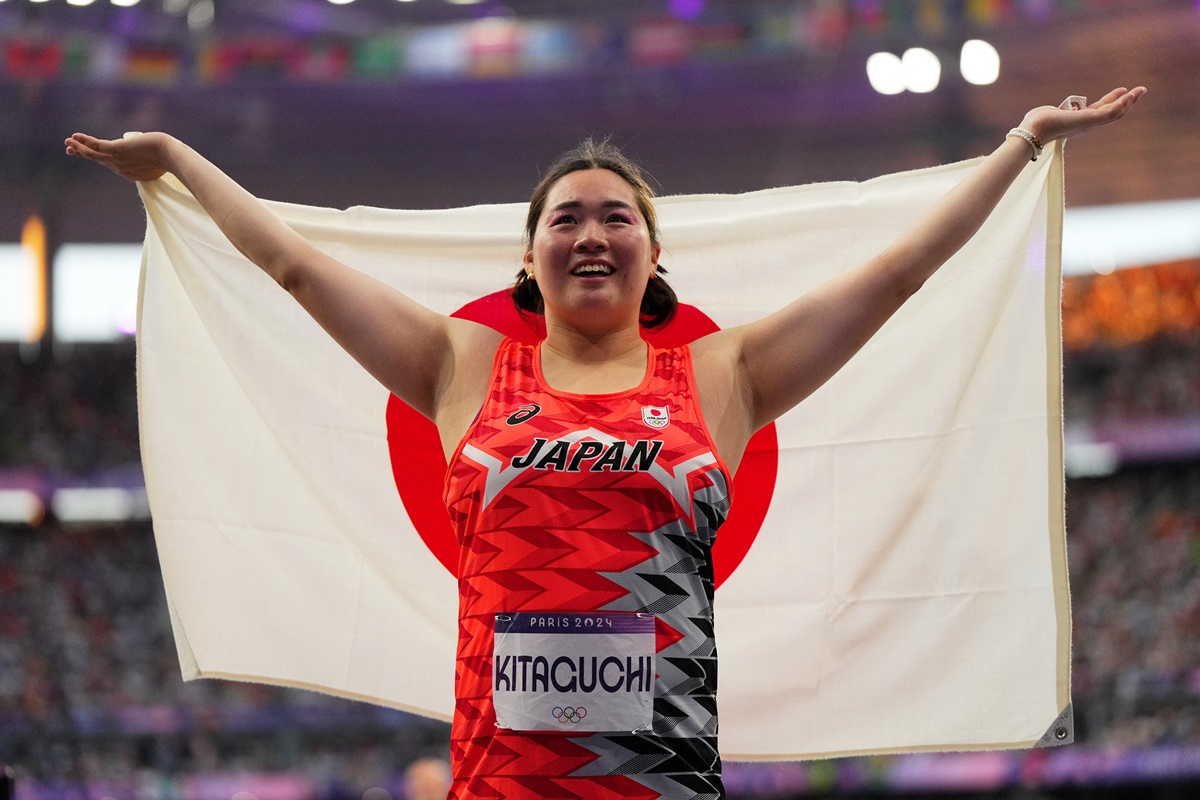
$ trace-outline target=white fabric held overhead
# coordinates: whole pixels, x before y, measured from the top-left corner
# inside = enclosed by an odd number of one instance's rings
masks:
[[[764,519],[742,562],[716,591],[723,749],[727,758],[781,758],[892,751],[1032,746],[1069,705],[1069,604],[1064,544],[1059,306],[1062,198],[1062,151],[1057,146],[1025,170],[978,235],[921,289],[835,378],[777,423],[778,475],[734,495],[764,494]],[[159,554],[184,676],[258,681],[314,689],[444,718],[451,716],[457,597],[455,579],[427,547],[398,492],[388,445],[387,392],[336,346],[287,294],[237,253],[184,189],[170,176],[140,187],[149,218],[139,306],[138,375],[143,456]],[[666,266],[679,297],[723,328],[757,319],[881,250],[972,167],[966,162],[854,183],[831,183],[732,195],[678,196],[659,200]],[[316,246],[439,312],[449,313],[507,286],[520,263],[524,203],[421,212],[357,207],[345,211],[271,203],[275,211]],[[419,502],[441,504],[433,491]]]

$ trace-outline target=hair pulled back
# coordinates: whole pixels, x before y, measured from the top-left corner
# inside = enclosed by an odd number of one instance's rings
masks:
[[[531,248],[538,221],[544,210],[550,190],[560,179],[573,172],[594,169],[606,169],[621,177],[633,190],[637,206],[647,224],[651,246],[658,248],[660,236],[656,211],[653,204],[655,194],[640,167],[606,139],[597,141],[589,137],[573,149],[560,156],[546,172],[532,193],[524,233],[525,246]],[[675,316],[678,303],[675,293],[661,276],[667,272],[662,266],[656,266],[655,276],[648,283],[641,302],[640,323],[650,329],[663,326]],[[518,311],[544,314],[544,301],[536,281],[529,278],[525,269],[520,269],[510,291]]]

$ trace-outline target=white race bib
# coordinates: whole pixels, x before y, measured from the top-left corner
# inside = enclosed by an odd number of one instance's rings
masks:
[[[653,614],[626,612],[525,612],[495,615],[493,671],[493,697],[498,727],[526,731],[587,732],[635,732],[651,730],[655,672],[655,619]]]

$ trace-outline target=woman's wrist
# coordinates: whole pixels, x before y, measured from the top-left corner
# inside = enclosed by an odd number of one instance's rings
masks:
[[[1012,129],[1007,133],[1006,138],[1021,140],[1030,148],[1031,156],[1030,161],[1036,161],[1041,156],[1044,148],[1044,144],[1036,133],[1031,129],[1026,127],[1023,122],[1022,126],[1016,127]]]
[[[177,165],[178,151],[184,144],[167,133],[157,132],[150,135],[154,137],[154,145],[157,152],[158,159],[165,170],[174,174]]]

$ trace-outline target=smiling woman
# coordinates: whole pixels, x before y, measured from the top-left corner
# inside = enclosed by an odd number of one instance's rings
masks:
[[[524,343],[469,319],[439,314],[319,250],[193,149],[160,132],[111,141],[76,134],[66,141],[67,153],[95,160],[131,180],[152,181],[170,171],[187,187],[236,248],[289,292],[330,335],[386,388],[436,424],[448,462],[444,496],[458,542],[459,623],[452,746],[453,798],[555,796],[665,798],[723,797],[717,726],[713,545],[730,509],[732,479],[753,434],[796,405],[835,374],[927,279],[974,235],[1042,145],[1121,117],[1146,90],[1115,89],[1097,102],[1035,108],[939,202],[886,249],[754,323],[707,333],[688,344],[660,347],[648,341],[643,328],[674,313],[674,300],[656,265],[661,249],[649,185],[614,149],[590,141],[558,162],[539,186],[529,207],[523,270],[513,294],[519,308],[544,317],[545,338]],[[645,304],[661,287],[670,302]]]
[[[555,182],[534,237],[525,254],[526,276],[540,286],[548,329],[563,324],[592,336],[603,336],[618,329],[637,332],[642,296],[648,283],[654,279],[659,248],[652,245],[646,224],[634,205],[631,191],[621,178],[603,168],[573,172]]]
[[[531,250],[538,224],[545,211],[549,192],[560,179],[574,172],[588,170],[606,170],[621,178],[632,192],[636,209],[625,207],[627,214],[638,213],[648,233],[651,246],[657,249],[661,247],[657,215],[653,202],[654,192],[639,167],[606,141],[598,142],[589,138],[577,148],[562,155],[546,173],[532,194],[524,233],[527,249]],[[660,278],[667,270],[655,263],[655,275],[660,279],[648,281],[641,303],[641,324],[652,329],[666,325],[674,315],[678,302],[674,292],[666,281]],[[532,270],[527,267],[518,271],[512,294],[518,309],[540,315],[545,307],[539,286],[533,279]]]

